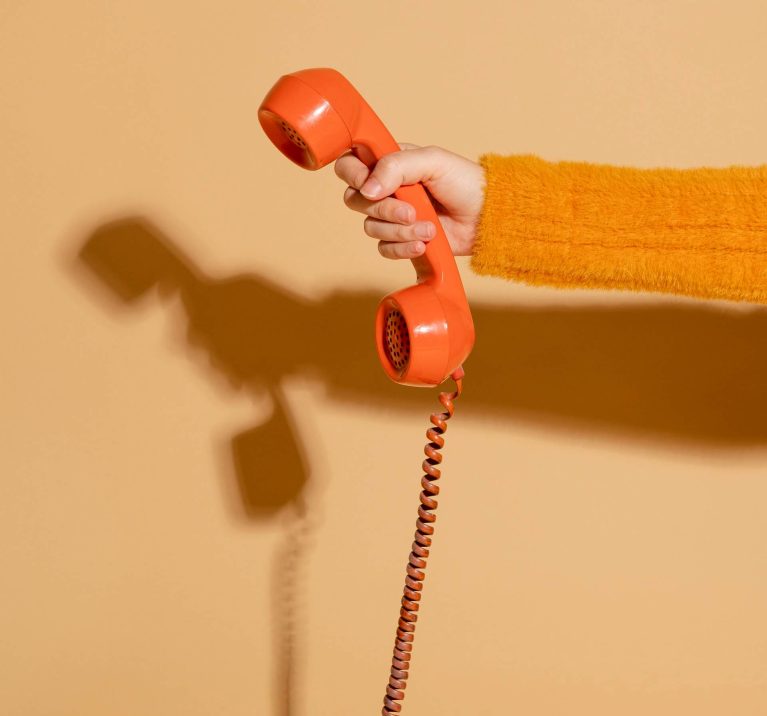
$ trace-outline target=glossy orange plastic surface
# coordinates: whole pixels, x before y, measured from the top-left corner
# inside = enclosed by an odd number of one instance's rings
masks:
[[[387,375],[398,383],[420,386],[436,386],[458,371],[474,345],[474,326],[461,280],[451,250],[435,210],[423,186],[417,184],[400,187],[393,195],[415,207],[417,220],[428,220],[435,224],[438,233],[428,244],[424,254],[412,260],[417,276],[417,284],[389,294],[379,304],[375,326],[376,342],[379,358]],[[399,150],[399,146],[381,121],[360,94],[342,74],[330,67],[303,70],[282,76],[264,98],[258,113],[260,123],[268,137],[285,156],[305,169],[317,170],[350,150],[370,168],[385,155]],[[395,311],[398,325],[393,324],[392,315]],[[407,340],[401,335],[406,330]]]

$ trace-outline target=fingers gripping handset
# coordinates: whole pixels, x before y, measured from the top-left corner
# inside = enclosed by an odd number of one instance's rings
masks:
[[[424,254],[412,260],[417,276],[417,284],[386,295],[378,305],[375,329],[378,354],[385,372],[394,382],[419,386],[436,386],[449,377],[462,377],[462,364],[471,351],[474,341],[473,322],[457,267],[445,234],[426,191],[421,184],[401,186],[395,193],[396,197],[414,206],[417,220],[432,221],[438,233],[427,245]],[[282,76],[267,94],[259,109],[259,120],[267,136],[284,155],[305,169],[316,170],[332,162],[351,149],[370,168],[386,154],[399,151],[399,146],[369,105],[345,77],[333,68],[305,69]]]

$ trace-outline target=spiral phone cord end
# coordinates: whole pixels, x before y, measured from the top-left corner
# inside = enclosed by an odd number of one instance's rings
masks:
[[[389,679],[382,711],[382,716],[400,713],[408,676],[418,610],[423,587],[424,573],[434,532],[435,512],[439,502],[435,499],[440,489],[437,483],[441,475],[438,465],[442,462],[442,455],[439,451],[443,448],[447,422],[454,413],[453,401],[459,397],[462,391],[463,369],[452,375],[456,385],[455,392],[440,392],[439,399],[445,411],[432,413],[430,420],[433,426],[426,431],[428,441],[424,449],[426,457],[423,463],[424,474],[421,481],[420,505],[418,509],[415,537],[409,559]]]

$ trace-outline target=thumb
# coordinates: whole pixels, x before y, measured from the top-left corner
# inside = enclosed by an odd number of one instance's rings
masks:
[[[428,146],[410,148],[388,154],[380,159],[367,179],[360,188],[360,193],[366,198],[372,200],[379,199],[392,194],[401,186],[434,180],[445,171],[443,152],[438,147]]]

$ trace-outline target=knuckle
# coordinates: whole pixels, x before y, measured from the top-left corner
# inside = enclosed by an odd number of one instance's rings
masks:
[[[350,186],[344,191],[343,198],[344,203],[347,207],[352,208],[353,201],[355,196],[357,192],[353,187]]]
[[[367,179],[370,173],[366,167],[357,172],[350,183],[353,188],[357,189],[361,188]]]
[[[387,207],[385,201],[379,201],[372,204],[369,209],[371,216],[381,220],[388,221],[391,211]]]
[[[397,215],[397,211],[400,206],[396,203],[392,201],[382,208],[382,212],[385,209],[386,220],[395,223],[400,223],[400,219]]]
[[[396,154],[387,154],[379,160],[376,166],[376,170],[384,175],[393,173],[396,169],[398,161]]]
[[[349,174],[350,166],[349,159],[347,155],[343,155],[335,161],[334,166],[334,171],[337,176],[345,181]]]

